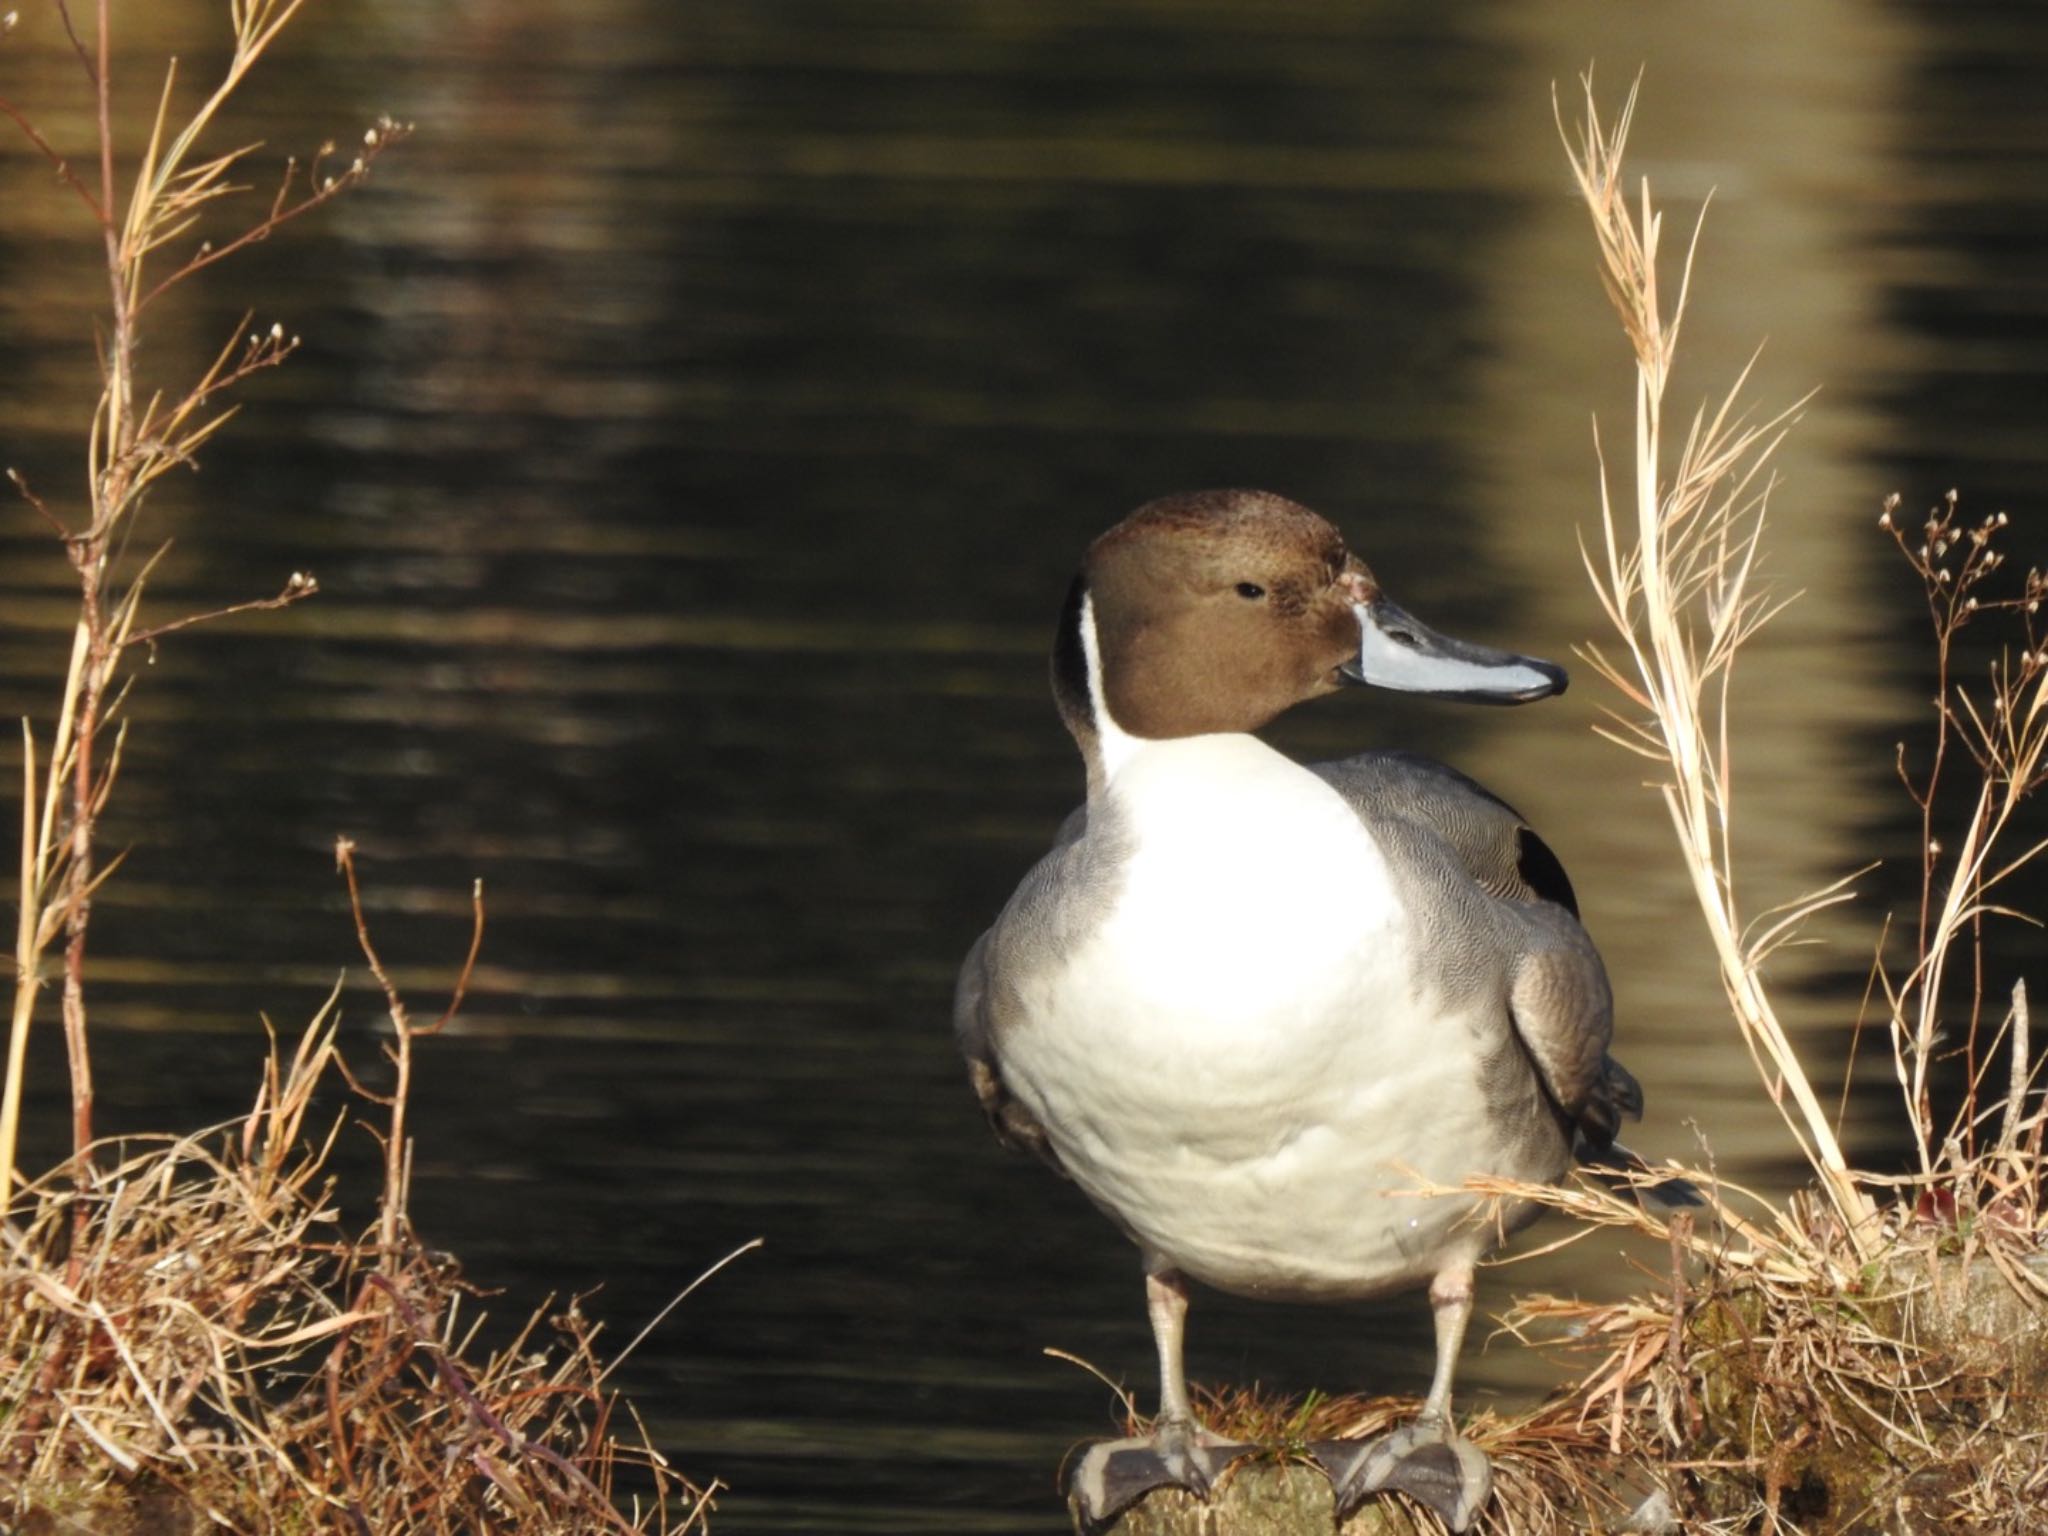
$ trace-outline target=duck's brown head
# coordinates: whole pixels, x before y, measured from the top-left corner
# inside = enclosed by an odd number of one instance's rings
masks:
[[[1552,664],[1442,636],[1419,623],[1384,596],[1370,570],[1325,518],[1283,497],[1260,491],[1226,490],[1175,495],[1148,503],[1093,542],[1071,591],[1055,655],[1055,687],[1063,714],[1086,749],[1099,730],[1099,712],[1129,737],[1158,739],[1255,730],[1295,704],[1353,682],[1480,702],[1523,702],[1563,691],[1566,674]]]

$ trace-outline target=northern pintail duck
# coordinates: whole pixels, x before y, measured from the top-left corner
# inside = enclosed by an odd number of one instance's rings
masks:
[[[965,960],[956,994],[955,1025],[977,1094],[1002,1140],[1035,1152],[1075,1182],[1140,1247],[1160,1370],[1160,1412],[1150,1437],[1096,1446],[1080,1464],[1073,1489],[1088,1519],[1101,1522],[1151,1487],[1175,1482],[1201,1494],[1239,1452],[1196,1420],[1181,1364],[1189,1279],[1245,1296],[1309,1302],[1369,1298],[1427,1284],[1435,1315],[1436,1370],[1421,1416],[1391,1436],[1325,1453],[1343,1513],[1390,1486],[1422,1498],[1463,1531],[1489,1499],[1490,1467],[1448,1418],[1453,1373],[1473,1302],[1474,1265],[1536,1211],[1443,1191],[1481,1174],[1550,1182],[1642,1107],[1637,1083],[1610,1056],[1610,987],[1559,861],[1511,807],[1453,769],[1412,753],[1376,752],[1314,766],[1295,763],[1251,734],[1290,707],[1353,682],[1474,701],[1527,702],[1564,689],[1559,667],[1438,635],[1396,606],[1327,520],[1266,492],[1222,491],[1168,497],[1142,507],[1093,543],[1066,600],[1052,663],[1057,705],[1086,762],[1088,797]]]

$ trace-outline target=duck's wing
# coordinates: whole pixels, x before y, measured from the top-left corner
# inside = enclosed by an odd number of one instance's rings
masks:
[[[1068,816],[1051,850],[1027,876],[994,925],[977,939],[965,959],[956,981],[953,1016],[956,1041],[966,1063],[971,1085],[996,1137],[1008,1147],[1033,1154],[1064,1175],[1064,1170],[1041,1123],[1006,1087],[1001,1069],[1001,1040],[1014,1007],[1015,969],[1055,959],[1060,929],[1055,906],[1060,874],[1086,828],[1085,806]]]
[[[993,927],[982,934],[969,951],[956,982],[954,1005],[955,1038],[967,1065],[969,1081],[995,1135],[1006,1146],[1035,1155],[1057,1171],[1065,1173],[1041,1123],[1009,1091],[1003,1079],[996,1043],[999,1035],[995,994],[989,973],[989,954],[998,930]]]
[[[1473,885],[1512,908],[1515,953],[1505,974],[1512,1023],[1552,1102],[1595,1151],[1610,1146],[1623,1117],[1639,1118],[1643,1100],[1637,1081],[1606,1052],[1612,1033],[1612,998],[1603,964],[1580,923],[1575,894],[1561,862],[1514,808],[1455,769],[1420,755],[1389,750],[1311,766],[1376,829],[1404,825],[1421,830]]]

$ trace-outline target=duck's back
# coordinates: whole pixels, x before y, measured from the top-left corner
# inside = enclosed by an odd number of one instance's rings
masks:
[[[1388,750],[1363,753],[1344,759],[1308,765],[1309,770],[1331,785],[1361,817],[1375,820],[1399,818],[1423,824],[1440,839],[1458,868],[1495,898],[1554,904],[1577,920],[1579,912],[1575,891],[1559,859],[1511,805],[1449,765],[1417,753]]]

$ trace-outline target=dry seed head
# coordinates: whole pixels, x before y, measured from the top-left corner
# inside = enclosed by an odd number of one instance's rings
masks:
[[[18,11],[10,10],[0,17],[0,31],[11,31],[18,25],[19,17]]]

